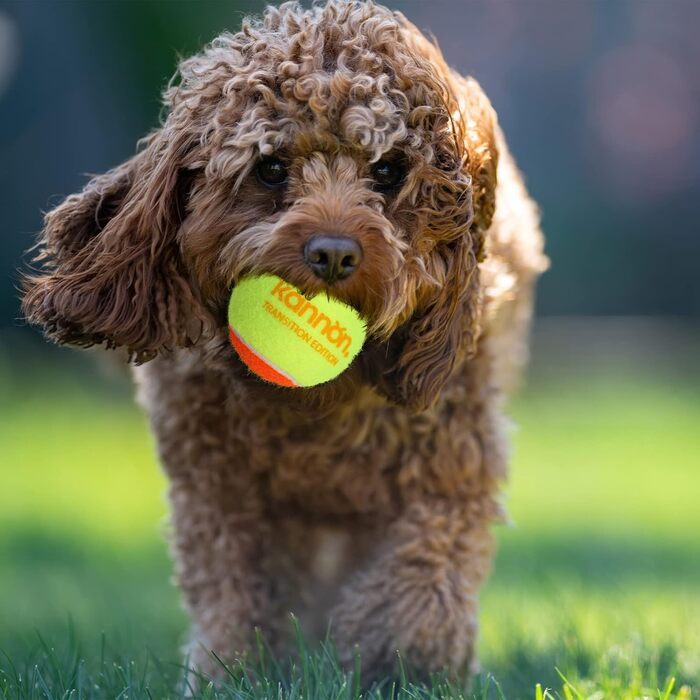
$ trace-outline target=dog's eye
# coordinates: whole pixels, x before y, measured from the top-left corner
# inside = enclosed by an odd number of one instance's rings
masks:
[[[382,191],[394,189],[402,183],[406,174],[404,166],[398,162],[386,160],[381,160],[372,165],[372,175],[375,181],[376,188]]]
[[[286,183],[288,175],[286,166],[279,158],[265,158],[259,162],[256,168],[256,174],[261,183],[269,187],[281,187]]]

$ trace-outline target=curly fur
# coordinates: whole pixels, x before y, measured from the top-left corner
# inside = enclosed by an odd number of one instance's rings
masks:
[[[27,316],[57,342],[124,348],[134,363],[140,399],[149,413],[170,487],[176,572],[195,626],[191,658],[202,668],[211,670],[209,649],[228,659],[249,648],[257,625],[276,646],[285,644],[287,611],[295,611],[308,633],[322,633],[329,622],[343,663],[358,644],[368,678],[393,669],[398,648],[417,669],[458,671],[473,662],[478,590],[488,572],[493,546],[488,526],[503,515],[498,492],[507,470],[502,402],[525,359],[534,280],[546,264],[536,210],[508,153],[491,106],[476,81],[453,73],[435,46],[402,16],[373,3],[331,0],[308,11],[288,2],[220,37],[180,66],[179,79],[166,90],[167,119],[131,160],[91,182],[47,215],[38,253],[44,270],[27,278],[24,306]],[[350,370],[326,385],[297,391],[271,387],[250,376],[228,345],[225,312],[230,289],[242,276],[264,272],[280,275],[310,294],[325,291],[355,306],[367,321],[370,339]],[[320,231],[356,237],[365,254],[353,276],[328,287],[306,267],[300,252],[309,236]],[[405,162],[408,174],[399,191],[385,195],[372,186],[371,163],[388,156]],[[288,187],[271,192],[256,180],[254,164],[272,153],[289,162]]]

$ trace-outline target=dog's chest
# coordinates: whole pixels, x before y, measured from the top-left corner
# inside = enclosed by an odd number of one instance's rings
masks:
[[[396,438],[396,427],[387,425],[385,416],[378,414],[358,413],[351,416],[332,417],[326,421],[311,421],[284,425],[268,432],[268,446],[263,452],[250,451],[250,466],[259,473],[259,481],[266,497],[275,503],[292,505],[296,508],[316,514],[339,515],[366,514],[389,511],[396,505],[399,497],[396,481],[406,444]]]

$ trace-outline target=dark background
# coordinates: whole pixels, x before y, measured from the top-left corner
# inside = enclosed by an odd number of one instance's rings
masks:
[[[541,206],[553,266],[540,282],[539,315],[670,315],[697,318],[700,313],[700,134],[700,2],[693,0],[599,0],[521,0],[482,2],[397,0],[391,4],[437,38],[450,64],[478,78],[491,98],[531,190]],[[17,0],[0,6],[0,329],[19,326],[16,288],[22,257],[41,225],[41,213],[84,184],[88,173],[102,172],[133,154],[138,139],[159,123],[159,93],[173,72],[179,56],[189,55],[224,29],[237,30],[243,13],[262,10],[264,2],[217,1],[55,1]]]

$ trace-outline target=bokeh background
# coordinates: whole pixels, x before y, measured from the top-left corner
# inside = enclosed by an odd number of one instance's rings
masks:
[[[696,0],[483,0],[396,0],[391,4],[437,38],[450,64],[477,77],[492,100],[533,195],[541,205],[552,266],[540,283],[530,380],[510,408],[515,419],[513,475],[507,495],[514,526],[499,530],[500,552],[495,573],[483,596],[482,664],[512,693],[530,696],[533,683],[557,684],[557,668],[584,684],[661,685],[669,674],[690,685],[700,685],[700,189],[700,6]],[[126,373],[85,353],[50,347],[20,321],[17,298],[18,272],[40,226],[42,213],[97,174],[131,156],[137,140],[159,123],[159,95],[179,60],[225,29],[236,30],[244,13],[260,11],[265,3],[239,0],[161,1],[16,0],[0,2],[0,648],[20,658],[35,646],[38,633],[59,643],[72,634],[89,650],[102,640],[135,657],[149,649],[173,662],[187,626],[167,577],[164,487],[144,418],[133,405]]]

